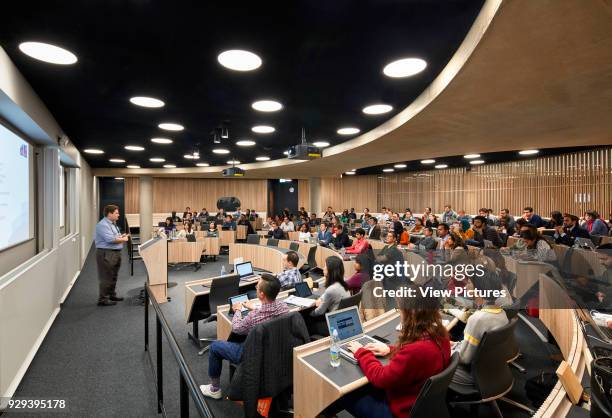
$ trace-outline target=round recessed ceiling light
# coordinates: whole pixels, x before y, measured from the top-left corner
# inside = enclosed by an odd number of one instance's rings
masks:
[[[424,159],[426,160],[421,160],[421,163],[424,164],[431,164],[435,163],[435,160],[433,159]]]
[[[232,164],[237,165],[241,164],[241,162],[237,160],[231,160],[227,161],[227,164]]]
[[[173,143],[173,140],[168,138],[152,138],[151,141],[152,142],[160,144],[169,144]]]
[[[117,163],[125,163],[125,160],[124,159],[112,158],[108,160],[110,161],[108,162]]]
[[[448,165],[446,164],[437,164],[439,165],[435,165],[436,170],[437,169],[441,169],[448,168]]]
[[[184,126],[174,123],[161,123],[157,126],[161,129],[169,131],[180,131],[184,130]]]
[[[85,149],[83,150],[85,153],[92,154],[104,154],[104,151],[99,149]]]
[[[165,104],[163,101],[155,98],[142,96],[138,96],[130,98],[130,102],[135,105],[143,107],[152,108],[159,108],[164,106]]]
[[[125,167],[133,169],[137,169],[141,167],[138,165],[128,165]]]
[[[474,165],[483,164],[486,162],[483,160],[473,160],[469,162],[471,163],[470,164]]]
[[[344,173],[347,175],[354,175],[357,173],[353,171],[348,171]]]
[[[320,148],[329,147],[330,145],[330,143],[326,141],[318,141],[313,143],[314,146]]]
[[[392,168],[386,168],[381,171],[385,172],[392,172],[395,170]]]
[[[228,149],[218,148],[214,149],[211,151],[216,154],[228,154],[231,152]]]
[[[522,155],[531,155],[539,153],[539,150],[533,149],[531,150],[525,150],[519,151],[519,154]]]
[[[116,177],[113,179],[118,180],[124,180],[124,177]]]
[[[255,141],[249,140],[240,140],[236,142],[236,145],[241,146],[253,146],[256,144]]]
[[[399,169],[405,168],[408,166],[405,164],[395,164],[394,167],[397,168],[401,168]]]
[[[148,159],[152,162],[165,162],[165,159],[163,158],[158,157],[155,157]]]
[[[252,104],[252,108],[258,111],[267,112],[273,112],[281,110],[283,108],[282,104],[276,101],[270,100],[261,100],[253,103]]]
[[[196,160],[200,158],[199,153],[198,155],[194,154],[185,154],[184,157],[186,159],[191,159]]]
[[[361,131],[357,128],[353,127],[345,127],[337,130],[337,133],[341,135],[351,135],[359,133]]]
[[[176,168],[176,165],[172,164],[164,164],[163,167],[166,168]]]
[[[50,44],[38,42],[24,42],[19,45],[19,49],[25,54],[35,59],[49,63],[61,65],[68,65],[76,63],[77,59],[76,55],[69,51],[60,47]]]
[[[261,125],[257,126],[252,127],[252,131],[258,133],[271,133],[275,131],[275,128],[271,126]]]
[[[386,113],[390,112],[393,108],[392,106],[385,104],[373,104],[375,105],[370,105],[362,109],[363,113],[371,115],[377,115]]]
[[[201,167],[209,167],[209,163],[196,163],[196,166]]]
[[[478,158],[482,155],[478,154],[467,154],[463,156],[465,157],[463,158],[470,159]]]
[[[408,77],[417,74],[421,72],[426,68],[427,64],[423,59],[417,58],[405,58],[390,63],[383,68],[383,73],[389,77],[396,78]]]
[[[266,161],[270,160],[270,157],[264,156],[263,156],[256,157],[256,160],[259,161]]]
[[[127,145],[124,147],[126,150],[135,151],[143,151],[145,148],[141,146],[131,145]]]
[[[237,71],[251,71],[260,67],[262,63],[261,57],[249,51],[243,50],[227,50],[218,55],[218,62],[223,66],[229,69]]]

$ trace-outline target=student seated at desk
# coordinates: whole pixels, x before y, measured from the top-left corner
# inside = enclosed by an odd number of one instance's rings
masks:
[[[209,223],[209,227],[206,231],[206,236],[209,237],[218,237],[218,230],[217,230],[215,222],[214,221]]]
[[[518,257],[525,260],[531,260],[545,262],[552,262],[556,261],[556,254],[546,240],[542,239],[537,230],[534,226],[529,225],[526,230],[525,230],[520,233],[520,237],[523,242],[524,246],[523,252],[519,254]]]
[[[423,246],[426,250],[432,250],[436,249],[437,245],[437,242],[433,236],[433,228],[429,227],[425,227],[423,230],[424,238],[421,239],[418,243],[419,246]]]
[[[337,309],[341,299],[351,296],[349,295],[348,286],[344,280],[344,267],[343,262],[339,257],[331,256],[326,259],[323,272],[325,279],[325,290],[323,294],[315,303],[316,309],[309,314],[314,317],[322,316],[326,313]]]
[[[440,302],[435,298],[425,298],[416,290],[416,296],[397,299],[402,326],[397,342],[393,347],[382,343],[371,343],[364,346],[355,341],[350,343],[349,347],[368,380],[369,384],[342,397],[328,408],[325,413],[332,414],[344,409],[357,418],[382,417],[408,417],[423,385],[428,378],[443,371],[450,362],[450,344],[447,332],[443,325],[438,307]],[[391,356],[388,365],[382,365],[376,356]]]
[[[272,221],[271,225],[271,229],[268,232],[268,238],[283,239],[284,239],[284,234],[283,230],[278,227],[278,223],[276,221]]]
[[[356,239],[352,245],[346,248],[346,253],[351,254],[359,254],[366,253],[368,249],[369,244],[365,237],[365,231],[361,228],[357,228],[355,231],[355,235]]]
[[[254,230],[252,225],[245,214],[241,214],[239,219],[237,223],[237,225],[242,225],[247,226],[247,235],[250,234],[255,234],[255,230]]]
[[[192,222],[190,221],[185,221],[184,224],[184,229],[178,232],[178,238],[186,238],[187,235],[193,235],[195,234],[195,230],[193,229]]]
[[[258,281],[256,289],[257,297],[261,303],[261,307],[255,308],[251,301],[237,304],[232,307],[234,314],[232,318],[232,332],[239,335],[247,335],[256,325],[289,312],[288,306],[283,301],[275,301],[281,287],[277,278],[269,274],[264,273]],[[209,355],[208,374],[211,380],[211,384],[199,386],[203,395],[215,399],[222,399],[222,394],[220,388],[220,379],[222,368],[222,360],[227,360],[234,364],[240,363],[242,356],[243,344],[216,340],[210,346]],[[250,311],[246,316],[242,316],[241,309],[245,305]]]
[[[342,224],[336,224],[336,233],[334,238],[332,242],[334,247],[339,249],[351,246],[351,241],[345,229]]]
[[[328,223],[326,222],[321,222],[320,226],[320,230],[318,233],[317,238],[320,244],[327,246],[332,240],[333,239],[332,234],[328,229]]]
[[[283,263],[284,271],[278,274],[277,277],[283,289],[291,288],[295,287],[295,284],[302,282],[302,277],[297,267],[299,261],[299,257],[297,253],[293,251],[290,251],[283,255]]]
[[[402,245],[409,245],[410,243],[410,235],[408,231],[404,228],[402,228],[400,235],[400,239],[399,244]]]
[[[225,219],[222,225],[222,228],[226,230],[236,230],[236,223],[231,215],[230,216],[229,214],[225,216]]]
[[[422,233],[424,226],[421,218],[415,218],[415,223],[411,230],[411,233],[415,234],[419,234]]]
[[[487,298],[478,297],[474,299],[474,303],[481,308],[470,315],[465,326],[463,342],[453,342],[452,345],[459,344],[459,365],[452,379],[452,382],[461,385],[472,386],[474,382],[470,369],[471,363],[477,350],[479,344],[485,332],[500,328],[508,323],[508,319],[505,311],[500,307],[496,305],[496,298],[492,295],[492,291],[498,290],[502,290],[501,281],[488,276],[479,277],[475,275],[472,279],[475,288],[486,291],[490,291],[491,297]]]
[[[311,238],[310,229],[307,221],[300,226],[298,240],[302,242],[307,241]]]
[[[366,254],[359,254],[356,258],[354,262],[354,266],[355,272],[350,278],[346,279],[346,283],[349,289],[355,293],[360,291],[361,287],[371,278],[370,266],[371,264]]]
[[[164,232],[167,236],[168,235],[174,230],[176,230],[176,226],[173,222],[172,217],[167,217],[165,220],[164,226],[160,228],[160,232]]]

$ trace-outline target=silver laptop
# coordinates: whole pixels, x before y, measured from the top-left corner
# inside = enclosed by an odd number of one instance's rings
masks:
[[[591,239],[583,238],[579,237],[575,239],[574,246],[576,246],[585,249],[595,250],[595,246],[592,241]]]
[[[318,242],[318,238],[316,237],[311,236],[310,238],[309,236],[308,242],[311,244],[317,244]]]
[[[251,261],[237,264],[236,265],[235,269],[237,274],[240,276],[240,280],[247,281],[252,281],[256,279],[257,279],[257,275],[254,274],[253,269]]]
[[[348,342],[356,341],[364,345],[378,342],[377,340],[365,334],[363,329],[357,306],[353,306],[348,308],[326,313],[327,326],[331,336],[331,332],[332,328],[337,330],[339,341],[340,351],[340,355],[350,362],[356,364],[358,363],[351,352],[348,348]]]

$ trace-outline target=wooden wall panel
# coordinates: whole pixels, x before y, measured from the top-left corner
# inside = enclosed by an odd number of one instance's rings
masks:
[[[254,209],[258,211],[267,211],[267,180],[231,179],[170,178],[153,178],[153,212],[170,212],[174,210],[181,211],[188,206],[195,210],[199,210],[204,207],[211,211],[216,211],[217,198],[233,196],[239,198],[243,209]]]
[[[445,204],[450,203],[455,210],[464,209],[469,213],[476,213],[480,207],[492,208],[496,212],[503,208],[507,208],[515,215],[520,214],[525,205],[533,206],[535,211],[544,216],[555,210],[581,215],[585,210],[594,209],[606,219],[612,211],[612,148],[595,150],[512,162],[474,166],[471,171],[461,168],[404,173],[378,176],[378,206],[390,206],[395,210],[402,210],[409,206],[413,211],[420,213],[425,206],[431,206],[435,212],[441,212]]]
[[[124,181],[124,190],[125,212],[128,213],[139,213],[139,177],[126,177]]]
[[[329,205],[336,211],[353,208],[359,213],[366,207],[372,211],[376,211],[377,203],[377,176],[373,175],[365,175],[361,176],[345,176],[341,178],[321,178],[321,206],[324,211]]]
[[[310,211],[310,185],[308,179],[298,179],[298,207],[304,207],[308,211]]]

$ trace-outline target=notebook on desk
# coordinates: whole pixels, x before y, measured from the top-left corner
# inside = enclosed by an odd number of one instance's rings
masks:
[[[336,311],[326,313],[326,318],[328,329],[331,336],[333,328],[337,331],[338,335],[340,350],[340,355],[353,364],[358,364],[351,351],[347,348],[350,342],[356,341],[364,346],[369,343],[377,343],[377,340],[364,333],[357,306],[353,306],[348,308]]]

